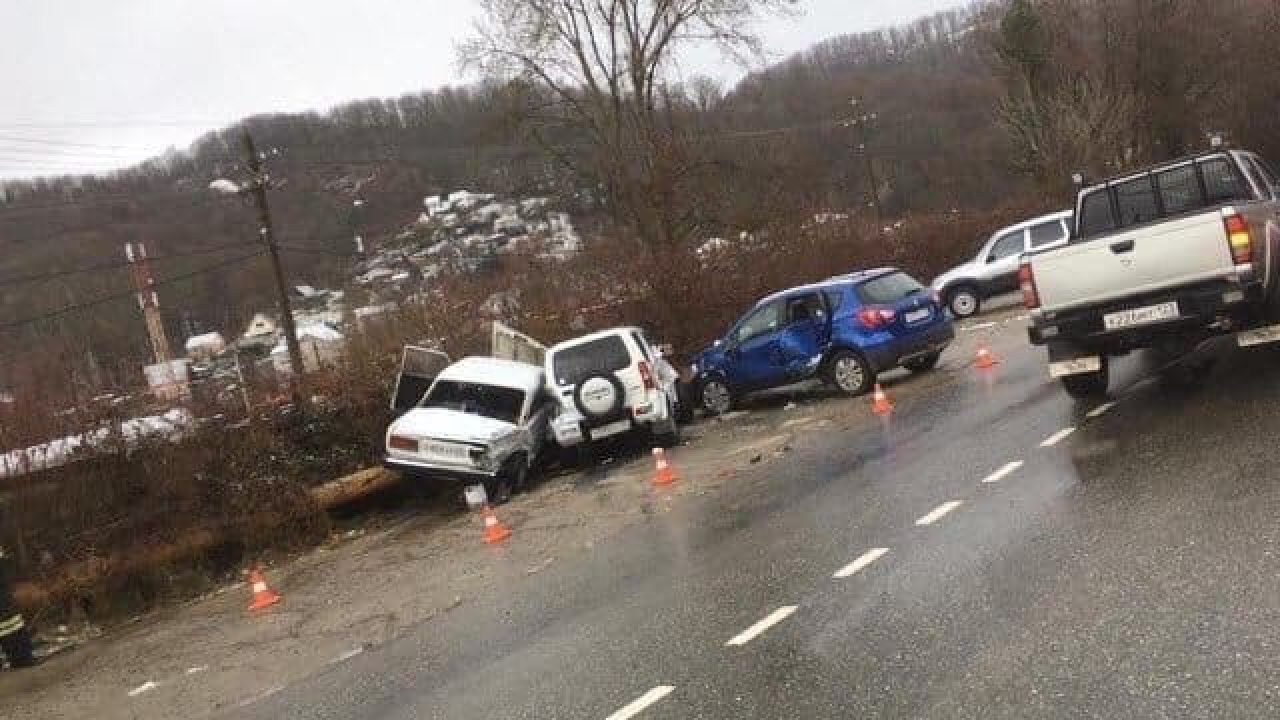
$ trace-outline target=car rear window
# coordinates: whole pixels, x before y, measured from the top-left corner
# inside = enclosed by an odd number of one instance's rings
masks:
[[[1225,158],[1215,158],[1200,163],[1208,204],[1211,205],[1250,198],[1250,191],[1234,164],[1230,162]]]
[[[576,385],[596,373],[612,373],[630,366],[630,355],[624,341],[618,335],[610,335],[563,349],[556,352],[553,359],[553,370],[557,385]]]
[[[422,402],[422,407],[439,407],[487,417],[514,424],[518,422],[525,398],[524,392],[518,389],[480,383],[461,382],[448,380],[439,380],[431,388]]]
[[[1173,215],[1188,212],[1204,205],[1195,166],[1189,164],[1161,172],[1156,175],[1156,182],[1166,214]]]
[[[1115,184],[1114,189],[1116,196],[1120,225],[1126,226],[1150,222],[1159,218],[1160,214],[1152,184],[1149,176],[1145,175],[1138,178]]]
[[[923,286],[913,278],[905,273],[897,271],[867,281],[858,286],[857,293],[862,303],[871,305],[892,304],[906,298],[923,290]]]

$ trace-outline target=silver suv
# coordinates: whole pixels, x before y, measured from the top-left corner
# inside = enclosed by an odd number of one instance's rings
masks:
[[[1064,211],[1035,218],[1003,229],[995,233],[985,242],[975,258],[944,273],[934,280],[932,286],[955,318],[966,318],[978,313],[984,301],[991,297],[1017,290],[1019,259],[1026,252],[1065,245],[1069,237],[1073,211]]]

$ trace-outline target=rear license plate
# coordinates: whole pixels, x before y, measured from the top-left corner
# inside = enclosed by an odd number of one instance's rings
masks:
[[[931,316],[931,310],[927,307],[905,313],[904,318],[907,323],[915,323],[928,318]]]
[[[630,429],[631,425],[630,420],[623,420],[595,428],[591,430],[590,434],[593,439],[601,439],[625,432]]]
[[[1242,347],[1246,347],[1270,343],[1280,341],[1280,324],[1267,327],[1259,328],[1238,333],[1237,337],[1238,345]]]
[[[442,443],[427,443],[424,447],[425,454],[434,458],[450,461],[465,461],[469,459],[469,448],[464,446]]]
[[[1178,305],[1176,301],[1105,314],[1103,319],[1105,330],[1114,330],[1154,323],[1161,322],[1178,318],[1180,314]]]
[[[1051,378],[1058,378],[1073,375],[1096,372],[1101,370],[1101,360],[1099,356],[1089,356],[1057,362],[1049,363],[1049,370]]]

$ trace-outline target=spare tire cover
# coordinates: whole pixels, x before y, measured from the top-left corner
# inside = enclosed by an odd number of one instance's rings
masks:
[[[623,401],[623,391],[620,383],[612,375],[595,375],[585,379],[579,384],[575,396],[579,410],[586,416],[590,418],[597,418],[604,417],[614,414],[620,407]]]

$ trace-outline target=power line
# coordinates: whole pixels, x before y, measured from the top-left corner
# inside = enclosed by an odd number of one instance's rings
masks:
[[[32,155],[42,158],[48,157],[55,159],[67,157],[80,158],[121,159],[127,151],[111,151],[45,147],[9,146],[0,146],[0,152]]]
[[[47,273],[0,278],[0,287],[7,287],[31,283],[58,279],[64,277],[93,272],[128,268],[131,263],[114,261],[112,262]],[[156,262],[215,254],[230,250],[259,245],[257,242],[246,242],[226,245],[200,250],[185,252],[178,252],[155,256],[149,256],[148,260]]]
[[[112,145],[66,141],[4,135],[0,135],[0,141],[25,143],[57,147],[65,147],[112,150],[138,151],[147,149],[142,147],[130,146]]]
[[[70,129],[93,128],[136,128],[185,127],[201,127],[226,123],[226,119],[210,120],[203,121],[185,120],[151,120],[129,121],[95,121],[40,123],[34,122],[0,123],[0,128],[9,129]]]
[[[20,320],[0,324],[0,331],[5,331],[57,318],[100,305],[135,296],[137,291],[132,289],[126,292],[103,296],[87,302],[68,305],[53,311]],[[251,260],[264,254],[266,250],[259,250],[253,253],[206,266],[196,270],[156,281],[154,287],[172,284]]]

